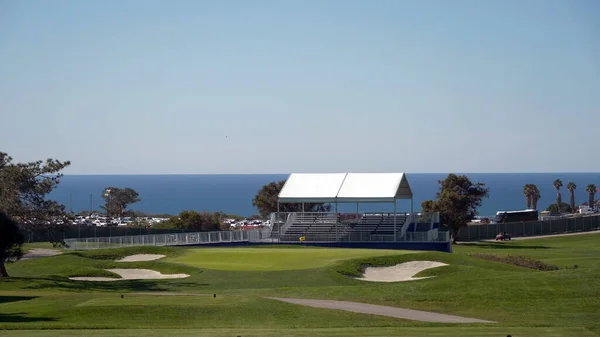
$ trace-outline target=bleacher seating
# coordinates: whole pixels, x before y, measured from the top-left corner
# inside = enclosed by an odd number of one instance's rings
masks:
[[[296,241],[303,236],[314,236],[316,237],[321,236],[325,237],[332,233],[335,234],[337,221],[337,215],[330,213],[298,213],[294,222],[282,235],[280,240],[285,241]]]
[[[354,214],[346,214],[339,216],[333,213],[296,213],[292,224],[281,235],[280,239],[283,241],[298,241],[300,237],[305,236],[307,240],[316,241],[327,241],[338,240],[351,237],[363,237],[367,236],[388,238],[394,234],[394,222],[397,235],[404,235],[404,233],[426,233],[439,227],[438,223],[427,222],[407,223],[409,217],[404,213],[396,213],[394,218],[394,213],[376,213]]]
[[[394,222],[395,220],[397,232],[404,224],[406,220],[406,216],[397,214],[394,221],[394,214],[388,214],[382,218],[382,220],[379,225],[375,230],[373,234],[390,235],[394,235]]]
[[[392,213],[377,214],[371,213],[366,213],[361,217],[359,221],[348,225],[350,232],[359,232],[380,235],[393,235],[394,231],[394,214]],[[405,222],[407,217],[403,214],[396,214],[395,220],[397,231]]]

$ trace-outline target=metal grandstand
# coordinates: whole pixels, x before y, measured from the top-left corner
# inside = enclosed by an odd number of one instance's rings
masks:
[[[277,212],[272,215],[272,236],[283,242],[303,241],[316,242],[334,242],[338,241],[357,242],[398,242],[407,241],[420,242],[449,240],[448,232],[439,232],[439,213],[413,213],[413,193],[405,173],[326,173],[322,174],[292,173],[279,193]],[[364,203],[393,204],[393,212],[375,212],[359,213],[359,205]],[[304,212],[304,205],[310,203],[331,204],[332,212]],[[282,203],[302,204],[302,212],[279,212]],[[356,204],[356,213],[338,213],[338,205],[349,203]],[[410,212],[397,212],[397,200],[410,200]]]

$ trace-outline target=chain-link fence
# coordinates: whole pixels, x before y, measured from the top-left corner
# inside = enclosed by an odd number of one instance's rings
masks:
[[[167,246],[208,244],[219,243],[254,242],[269,241],[270,235],[270,230],[245,230],[243,231],[226,231],[204,232],[182,233],[139,235],[111,237],[82,238],[66,239],[67,249],[76,250],[80,250],[142,246]]]
[[[494,239],[497,234],[506,232],[513,237],[518,237],[537,236],[577,232],[583,232],[596,230],[600,230],[600,215],[582,216],[557,219],[540,221],[506,223],[477,225],[471,225],[460,230],[458,236],[457,240],[468,241],[474,241],[490,239]]]
[[[84,238],[114,237],[121,236],[149,235],[154,234],[184,233],[193,232],[198,232],[198,229],[161,229],[140,227],[114,226],[105,227],[81,225],[62,226],[60,235],[65,239]],[[35,227],[33,228],[26,228],[22,229],[23,234],[27,242],[47,242],[50,240],[48,228],[42,227]]]

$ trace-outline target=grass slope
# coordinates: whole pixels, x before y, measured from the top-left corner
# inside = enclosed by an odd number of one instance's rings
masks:
[[[0,281],[0,328],[2,336],[68,336],[72,335],[103,336],[109,335],[132,336],[176,335],[181,336],[315,336],[501,336],[510,333],[515,336],[597,336],[600,331],[600,289],[597,285],[600,274],[600,235],[589,235],[495,243],[464,244],[456,246],[453,254],[426,252],[415,253],[398,251],[313,248],[196,248],[144,247],[67,253],[58,256],[22,261],[7,266],[12,278]],[[265,299],[265,296],[350,300],[438,312],[497,321],[495,325],[446,325],[418,322],[332,310],[311,308]],[[417,276],[437,276],[428,280],[378,284],[354,279],[365,265],[391,265],[412,260],[433,260],[450,264],[424,272]],[[69,281],[68,276],[104,276],[104,268],[150,268],[165,273],[188,273],[191,278],[170,280],[119,281],[106,283]],[[526,256],[560,266],[561,270],[544,272],[476,258],[473,253]],[[138,253],[163,254],[169,258],[149,262],[119,263],[115,259]],[[207,294],[211,296],[147,296],[159,291]],[[120,329],[116,330],[74,330],[70,329]]]

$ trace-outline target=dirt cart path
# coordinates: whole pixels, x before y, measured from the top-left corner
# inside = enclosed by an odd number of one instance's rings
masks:
[[[546,238],[561,237],[568,236],[587,235],[600,234],[600,230],[592,230],[594,231],[579,232],[569,233],[555,234],[551,234],[539,236],[527,236],[515,237],[511,237],[512,240],[519,240],[540,239]],[[494,239],[486,239],[480,241],[485,242],[500,242],[502,241],[497,241]]]
[[[514,240],[520,240],[535,239],[546,238],[557,237],[570,236],[585,235],[596,234],[600,234],[600,231],[596,230],[597,231],[580,232],[570,233],[556,234],[541,236],[535,236],[519,237],[511,238]]]
[[[462,317],[422,311],[385,306],[362,303],[342,301],[328,300],[301,299],[268,297],[271,299],[301,305],[319,308],[323,308],[348,311],[351,312],[385,316],[404,319],[427,322],[446,323],[495,323],[495,322],[471,318]]]
[[[36,258],[52,256],[53,256],[61,254],[63,253],[59,250],[51,249],[35,248],[30,250],[25,254],[22,257],[23,260]]]

